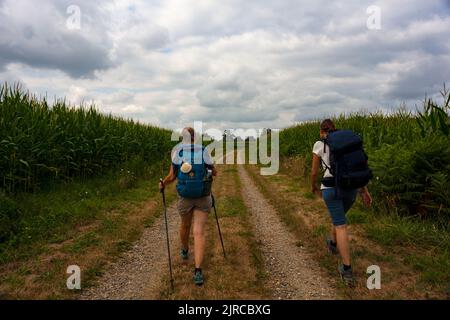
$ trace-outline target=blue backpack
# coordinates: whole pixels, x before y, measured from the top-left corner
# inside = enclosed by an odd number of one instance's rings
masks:
[[[373,176],[368,164],[368,157],[363,148],[363,142],[360,136],[351,130],[338,130],[328,134],[327,138],[323,140],[324,144],[329,146],[330,154],[330,167],[326,166],[334,178],[326,178],[321,182],[328,187],[334,187],[336,186],[342,189],[356,189],[364,187],[369,183]]]
[[[200,198],[211,194],[212,179],[212,175],[207,173],[208,168],[204,158],[205,146],[192,144],[190,145],[182,145],[178,150],[178,160],[176,164],[174,162],[177,172],[177,178],[178,182],[176,188],[179,195],[184,198]],[[185,163],[189,163],[192,167],[191,172],[183,173],[181,170],[181,166]]]

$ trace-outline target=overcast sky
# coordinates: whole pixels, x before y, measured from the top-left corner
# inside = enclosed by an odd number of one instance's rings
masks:
[[[412,107],[423,99],[426,93],[431,96],[436,94],[445,82],[450,83],[450,0],[325,1],[239,0],[90,1],[42,0],[0,0],[0,81],[20,81],[30,91],[50,97],[65,97],[75,104],[94,101],[100,110],[169,128],[179,128],[201,119],[208,127],[225,128],[282,128],[300,121],[360,110],[389,110],[403,102]],[[376,4],[381,10],[381,30],[369,30],[367,8]],[[81,9],[81,28],[73,28],[74,16],[66,11],[73,4]]]

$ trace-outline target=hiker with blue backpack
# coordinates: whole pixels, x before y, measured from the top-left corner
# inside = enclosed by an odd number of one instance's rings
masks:
[[[349,243],[347,228],[346,214],[355,202],[359,190],[364,204],[369,208],[373,202],[367,187],[368,183],[373,176],[368,166],[368,157],[364,151],[361,137],[357,134],[350,130],[336,130],[333,120],[327,119],[320,124],[320,140],[314,144],[311,176],[312,192],[321,196],[327,207],[332,220],[331,236],[327,240],[327,246],[329,253],[334,254],[340,253],[342,261],[338,267],[339,274],[346,285],[350,287],[354,286],[354,278],[351,263]],[[320,189],[317,185],[317,176],[321,163],[324,173]]]
[[[182,220],[180,229],[181,249],[181,256],[183,260],[188,260],[189,256],[189,238],[191,226],[193,223],[195,272],[194,273],[194,283],[199,286],[204,284],[204,278],[202,270],[202,266],[206,243],[206,228],[208,216],[213,206],[213,200],[211,192],[212,178],[217,175],[217,171],[207,150],[203,145],[195,144],[195,133],[193,128],[185,128],[182,133],[183,137],[183,141],[174,150],[172,154],[172,164],[168,176],[160,183],[159,187],[162,191],[169,184],[178,179],[176,188],[179,196],[177,207]]]

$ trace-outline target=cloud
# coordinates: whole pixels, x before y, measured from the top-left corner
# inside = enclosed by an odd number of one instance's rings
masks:
[[[79,105],[86,102],[90,100],[90,98],[88,95],[88,90],[85,88],[72,85],[71,87],[70,85],[68,92],[66,96],[68,102],[72,105]]]
[[[95,70],[104,70],[110,68],[114,65],[108,56],[110,44],[106,31],[96,25],[100,19],[99,10],[85,2],[86,7],[93,16],[87,16],[82,20],[83,30],[69,30],[65,24],[69,16],[65,14],[70,2],[64,1],[41,1],[38,8],[29,1],[18,1],[4,0],[0,12],[0,28],[1,32],[0,47],[1,56],[0,63],[0,68],[5,68],[8,63],[22,63],[36,68],[59,69],[76,78],[93,76]],[[66,2],[67,6],[62,5]]]
[[[67,96],[71,102],[93,102],[103,111],[170,128],[178,128],[197,120],[207,121],[207,126],[253,128],[290,126],[294,121],[302,121],[361,110],[373,110],[395,106],[404,101],[413,107],[425,94],[434,95],[450,77],[450,46],[447,39],[450,28],[450,7],[447,1],[392,0],[331,2],[315,1],[232,0],[224,2],[208,0],[189,2],[183,0],[147,1],[142,0],[76,1],[82,12],[82,30],[66,29],[67,8],[73,1],[42,0],[38,3],[22,0],[0,0],[0,78],[10,81],[21,80],[30,90],[51,96]],[[366,28],[367,7],[374,4],[381,8],[382,30],[372,32]]]
[[[199,101],[200,105],[210,108],[216,109],[219,108],[242,108],[249,104],[259,93],[254,84],[235,75],[235,78],[227,76],[226,78],[219,78],[212,79],[202,86],[197,93],[197,97]]]
[[[138,114],[142,114],[145,110],[142,106],[133,105],[132,103],[132,105],[128,105],[120,110],[126,114],[134,114],[134,115]]]
[[[390,97],[399,98],[406,100],[411,99],[421,99],[428,93],[434,93],[442,89],[444,83],[448,83],[450,79],[450,69],[442,66],[450,66],[450,56],[437,56],[433,57],[427,57],[420,60],[412,67],[398,72],[394,78],[389,83],[389,87],[388,94]]]

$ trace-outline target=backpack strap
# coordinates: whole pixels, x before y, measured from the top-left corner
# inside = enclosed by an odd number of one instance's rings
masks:
[[[331,175],[331,168],[326,164],[322,158],[321,157],[321,162],[323,166],[324,167],[328,170]],[[323,139],[322,140],[322,141],[324,145],[324,154],[326,154],[326,144],[327,146],[326,138],[325,138]]]
[[[331,168],[326,164],[322,158],[321,157],[321,162],[322,164],[325,168],[326,169],[330,172],[331,175]]]
[[[321,139],[322,143],[323,141],[324,147],[324,155],[326,152],[326,144],[327,146],[326,138]]]
[[[338,197],[338,188],[339,190],[338,183],[338,167],[336,163],[335,173],[334,171],[332,174],[331,168],[328,166],[323,162],[324,166],[328,169],[329,173],[333,175],[335,181],[334,192],[335,199],[339,198]],[[324,153],[326,153],[326,148],[325,148],[327,144],[327,138],[325,138],[324,141]]]

